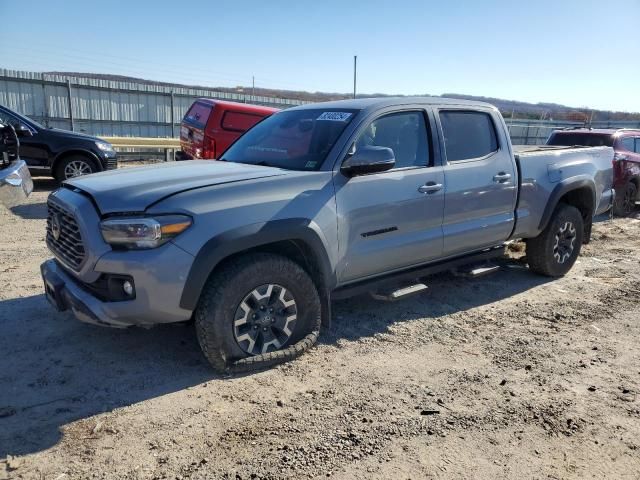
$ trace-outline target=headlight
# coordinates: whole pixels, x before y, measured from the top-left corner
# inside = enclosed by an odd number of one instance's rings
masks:
[[[105,152],[110,152],[114,151],[113,146],[110,144],[106,142],[95,142],[96,146],[101,150]]]
[[[100,225],[102,235],[105,241],[111,245],[129,249],[144,249],[155,248],[165,243],[180,234],[192,224],[192,219],[185,215],[161,215],[153,217],[121,218],[113,218],[102,221]]]

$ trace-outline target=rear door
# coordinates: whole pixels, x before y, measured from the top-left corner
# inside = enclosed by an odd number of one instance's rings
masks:
[[[429,125],[429,118],[424,108],[397,112],[386,112],[366,122],[356,137],[355,148],[365,145],[383,146],[393,149],[396,160],[395,168],[384,172],[347,178],[338,172],[336,179],[336,198],[341,259],[336,270],[340,284],[420,264],[439,257],[442,253],[442,219],[444,203],[443,173],[441,165],[435,165]]]
[[[517,174],[506,130],[498,113],[491,109],[464,109],[440,108],[437,114],[438,128],[444,162],[444,172],[446,191],[443,222],[444,256],[451,256],[498,244],[510,237],[514,224],[514,213],[517,195]]]
[[[180,138],[182,151],[194,158],[202,158],[204,145],[204,134],[205,126],[213,109],[214,105],[210,103],[195,101],[185,115],[181,125]]]

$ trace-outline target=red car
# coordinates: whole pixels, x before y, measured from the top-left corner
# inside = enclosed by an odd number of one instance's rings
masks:
[[[216,159],[238,138],[245,132],[265,117],[277,112],[276,108],[217,100],[202,98],[196,100],[187,112],[181,123],[180,138],[183,159]]]
[[[640,188],[640,129],[602,129],[579,128],[575,129],[559,130],[553,132],[547,141],[547,145],[560,145],[609,146],[615,149],[614,166],[614,186],[616,194],[614,206],[614,214],[621,216],[627,216],[634,210]]]

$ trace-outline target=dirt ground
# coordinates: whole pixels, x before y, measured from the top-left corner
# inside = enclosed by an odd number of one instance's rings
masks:
[[[112,330],[81,324],[68,315],[55,313],[43,297],[38,265],[49,256],[44,243],[46,196],[52,184],[40,181],[28,204],[0,214],[0,478],[73,479],[78,478],[173,479],[378,478],[401,479],[444,478],[483,479],[640,478],[640,217],[597,221],[591,242],[569,275],[555,282],[532,274],[517,260],[504,260],[500,272],[473,280],[448,274],[431,279],[427,293],[395,303],[381,303],[364,296],[334,304],[333,323],[317,347],[294,362],[257,374],[225,378],[213,374],[203,359],[191,326],[169,326],[148,330]]]

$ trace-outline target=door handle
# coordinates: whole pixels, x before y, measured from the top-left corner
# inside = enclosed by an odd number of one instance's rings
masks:
[[[428,182],[428,183],[419,187],[418,190],[421,193],[432,194],[442,189],[443,185],[433,182]]]
[[[499,173],[493,176],[493,181],[499,183],[504,183],[511,179],[511,174],[504,172],[499,172]]]

